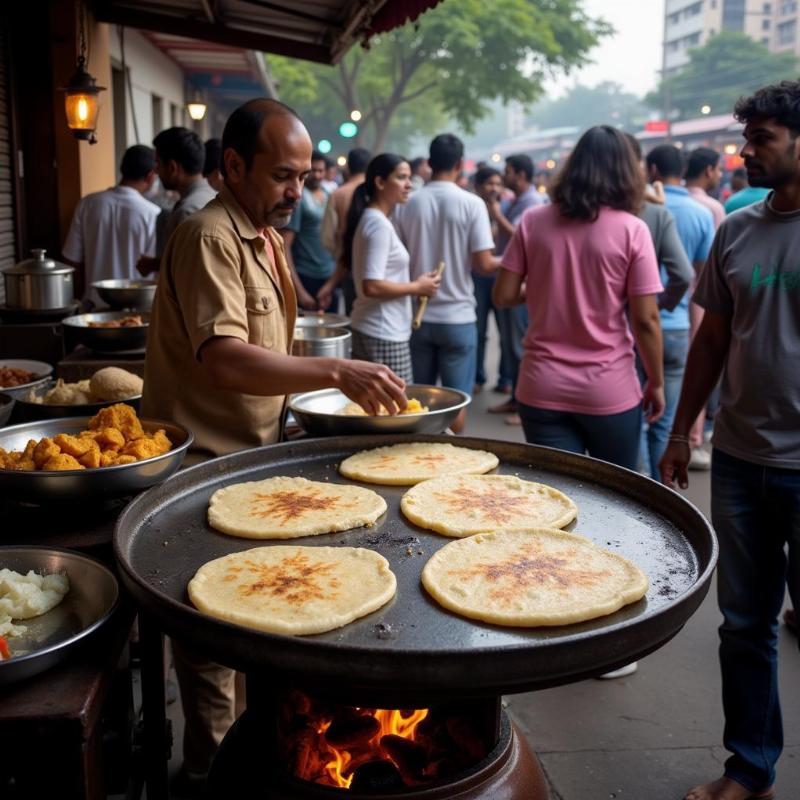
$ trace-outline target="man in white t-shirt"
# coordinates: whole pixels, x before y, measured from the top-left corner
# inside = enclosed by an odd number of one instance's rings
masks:
[[[142,196],[153,186],[156,175],[155,152],[147,146],[135,145],[126,150],[120,166],[122,179],[118,185],[103,191],[90,194],[80,200],[75,210],[69,231],[62,250],[63,259],[76,267],[79,280],[83,280],[82,299],[97,306],[101,299],[91,287],[92,282],[108,279],[138,279],[136,264],[140,257],[156,255],[156,220],[160,212],[159,207]]]
[[[462,169],[463,143],[452,134],[441,134],[431,141],[429,161],[433,176],[428,184],[412,194],[408,203],[397,216],[396,222],[401,238],[409,251],[412,280],[432,271],[442,262],[446,265],[439,290],[429,301],[421,327],[411,337],[412,364],[415,382],[448,386],[471,394],[474,380],[477,354],[477,332],[472,270],[480,274],[492,274],[498,265],[492,254],[494,243],[486,205],[480,198],[460,188],[456,183]],[[463,410],[451,427],[456,432],[462,431],[466,414]]]

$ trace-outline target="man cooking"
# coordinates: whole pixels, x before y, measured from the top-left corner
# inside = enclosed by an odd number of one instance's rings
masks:
[[[257,98],[234,111],[223,130],[221,171],[225,181],[217,198],[183,222],[170,238],[162,257],[158,288],[150,320],[142,416],[173,420],[194,430],[196,450],[215,456],[272,443],[280,440],[286,395],[334,386],[373,414],[383,405],[392,413],[405,408],[404,382],[382,364],[327,358],[307,358],[290,356],[297,300],[277,229],[287,224],[300,198],[311,164],[312,141],[302,122],[292,110],[277,101]],[[175,642],[175,661],[187,723],[184,745],[184,773],[202,780],[217,746],[233,720],[234,672],[213,664]]]

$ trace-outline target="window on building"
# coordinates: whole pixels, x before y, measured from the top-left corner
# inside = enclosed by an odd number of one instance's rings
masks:
[[[772,4],[767,2],[763,4],[763,13],[766,14],[771,14],[772,12]]]
[[[696,2],[684,9],[683,14],[684,18],[690,18],[699,15],[702,11],[702,6],[703,4],[701,0],[700,2]]]
[[[173,127],[177,126],[181,124],[179,116],[179,110],[177,105],[173,103],[170,103],[170,125]]]
[[[794,44],[796,37],[796,30],[797,24],[796,19],[795,19],[779,24],[776,29],[777,33],[776,41],[778,45],[785,45]]]
[[[784,16],[797,12],[798,8],[798,4],[797,0],[792,0],[788,2],[782,2],[779,6],[779,15]]]
[[[746,4],[746,0],[726,0],[723,5],[722,18],[722,25],[723,29],[743,31],[745,18]]]
[[[163,102],[162,98],[154,94],[151,95],[152,121],[153,136],[157,135],[164,128],[163,111]]]
[[[771,26],[771,20],[767,19],[763,19],[765,20],[762,20],[762,30],[769,30]]]
[[[684,38],[685,46],[688,47],[692,47],[697,46],[700,42],[701,34],[699,31],[688,36]]]

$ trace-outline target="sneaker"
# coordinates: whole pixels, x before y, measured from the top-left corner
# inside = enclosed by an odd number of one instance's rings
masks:
[[[711,454],[707,451],[701,448],[693,448],[691,452],[690,460],[688,466],[688,470],[701,471],[706,471],[711,469]]]
[[[629,676],[635,673],[638,668],[638,662],[633,662],[618,669],[603,674],[599,676],[599,679],[608,680],[621,678]]]

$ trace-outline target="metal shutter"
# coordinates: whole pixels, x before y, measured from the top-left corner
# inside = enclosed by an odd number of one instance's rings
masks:
[[[0,29],[0,271],[16,262],[15,233],[12,160],[13,154],[11,138],[11,122],[9,104],[10,91],[7,55],[6,30]],[[0,304],[5,302],[4,282],[0,279]]]

